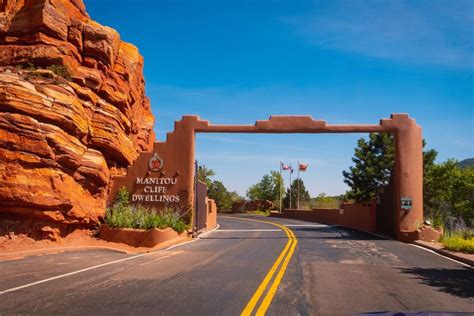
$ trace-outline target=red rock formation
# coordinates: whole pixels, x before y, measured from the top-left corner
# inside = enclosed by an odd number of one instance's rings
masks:
[[[117,32],[90,19],[81,0],[0,0],[0,214],[18,214],[63,225],[94,226],[104,214],[106,197],[111,174],[117,173],[133,161],[142,150],[151,150],[154,139],[153,128],[154,119],[144,90],[143,59],[135,46],[121,41]]]

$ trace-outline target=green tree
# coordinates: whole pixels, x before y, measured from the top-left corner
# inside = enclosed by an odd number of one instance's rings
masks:
[[[283,204],[285,208],[289,208],[290,206],[290,194],[291,196],[291,206],[293,209],[297,208],[298,194],[298,184],[299,182],[300,198],[300,207],[301,207],[310,201],[310,195],[308,191],[306,189],[304,183],[302,179],[295,179],[287,190],[287,191],[283,200]]]
[[[341,203],[343,202],[343,196],[327,196],[324,192],[319,194],[316,198],[312,198],[311,200],[312,202],[312,206],[316,208],[339,208]]]
[[[243,197],[235,191],[231,191],[230,193],[229,191],[229,195],[233,204],[235,202],[240,202],[245,200],[245,198]]]
[[[436,166],[435,161],[438,153],[435,149],[431,149],[423,152],[423,188],[424,214],[424,218],[429,218],[433,224],[439,225],[442,220],[442,216],[435,216],[437,212],[432,208],[437,204],[436,200],[437,196],[433,189],[432,183],[434,182],[432,170]],[[425,147],[426,143],[423,139],[423,147]]]
[[[280,204],[280,194],[282,199],[283,199],[285,192],[285,188],[284,181],[282,176],[279,172],[275,171],[271,171],[271,174],[273,185],[274,183],[272,195],[274,198],[274,203],[277,208],[279,208]]]
[[[221,181],[215,180],[214,180],[208,188],[208,197],[212,199],[216,202],[217,209],[220,210],[226,210],[231,208],[232,204],[232,195],[228,191]]]
[[[374,197],[379,186],[383,186],[389,183],[394,166],[394,144],[393,137],[388,134],[377,134],[371,133],[368,141],[362,138],[358,140],[358,146],[355,150],[355,154],[353,159],[354,165],[349,171],[343,171],[344,182],[348,184],[351,189],[346,196],[347,199],[354,199],[359,202],[367,201]],[[434,162],[438,154],[436,150],[431,149],[423,152],[423,159],[424,175],[428,174],[430,169],[434,166]],[[425,193],[424,200],[430,200],[431,196]],[[423,140],[423,147],[427,146],[425,140]],[[426,187],[426,177],[424,177],[424,187]]]
[[[247,197],[251,200],[267,200],[273,202],[277,206],[279,206],[280,194],[284,194],[284,182],[282,177],[279,172],[271,171],[270,174],[265,174],[262,178],[258,183],[251,186],[247,191]]]
[[[359,202],[371,200],[375,195],[378,187],[383,186],[388,184],[391,178],[394,165],[394,141],[392,135],[385,133],[371,133],[367,142],[364,138],[360,138],[357,143],[357,147],[354,150],[354,156],[352,159],[354,166],[350,166],[349,171],[343,171],[344,182],[352,189],[348,193],[348,198],[353,199]]]
[[[198,180],[202,182],[206,183],[208,189],[211,185],[212,181],[210,178],[213,178],[211,177],[215,176],[215,172],[211,169],[204,166],[199,166],[198,169]]]
[[[268,200],[272,201],[274,200],[273,191],[274,191],[272,179],[270,175],[266,174],[262,178],[260,182],[250,187],[247,193],[247,196],[252,200]]]
[[[461,218],[469,225],[474,221],[474,168],[471,167],[463,168],[459,166],[457,160],[450,159],[445,162],[440,164],[435,164],[428,169],[424,177],[424,195],[425,199],[424,203],[426,216],[437,226],[446,222],[448,217],[452,216],[456,218]]]
[[[441,225],[446,222],[448,217],[462,218],[468,225],[474,222],[474,167],[461,167],[457,161],[452,159],[440,164],[436,164],[437,151],[433,149],[423,151],[423,183],[424,217],[430,219],[433,225]],[[348,171],[343,171],[344,180],[351,188],[346,197],[360,202],[370,199],[375,196],[378,187],[385,185],[391,180],[394,164],[394,146],[393,137],[386,134],[370,134],[368,142],[362,138],[358,140],[358,146],[355,150],[353,161],[355,165]],[[423,149],[426,145],[425,139],[423,140]]]

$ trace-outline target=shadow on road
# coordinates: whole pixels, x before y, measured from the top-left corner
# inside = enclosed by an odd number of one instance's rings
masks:
[[[474,275],[473,270],[469,268],[461,269],[452,269],[430,268],[401,268],[401,272],[412,275],[423,283],[437,288],[441,291],[463,298],[470,298],[474,297]]]

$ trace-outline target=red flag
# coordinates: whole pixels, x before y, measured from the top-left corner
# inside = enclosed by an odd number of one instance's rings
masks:
[[[305,172],[308,166],[308,164],[299,163],[299,171]]]

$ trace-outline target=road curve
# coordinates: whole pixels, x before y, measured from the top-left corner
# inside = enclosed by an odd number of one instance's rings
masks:
[[[152,314],[175,315],[239,315],[244,311],[280,257],[280,262],[250,313],[255,314],[273,288],[275,292],[265,312],[269,315],[347,315],[356,313],[380,311],[474,311],[474,270],[447,259],[410,245],[347,229],[293,220],[243,215],[218,217],[220,229],[194,242],[171,249],[135,257],[107,250],[76,251],[0,262],[0,305],[0,314],[34,313],[39,314],[63,313],[72,314]],[[285,229],[278,225],[289,228],[295,235],[294,250],[290,255],[291,242]],[[268,224],[260,221],[270,221],[279,225]]]

